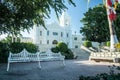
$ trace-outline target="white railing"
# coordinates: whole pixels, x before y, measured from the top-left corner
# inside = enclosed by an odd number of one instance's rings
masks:
[[[89,60],[112,60],[113,62],[117,62],[116,59],[120,58],[120,52],[92,52],[90,55]]]

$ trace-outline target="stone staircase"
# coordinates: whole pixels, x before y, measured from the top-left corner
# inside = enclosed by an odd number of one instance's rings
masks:
[[[84,60],[86,60],[84,59],[89,60],[90,53],[95,52],[99,52],[97,50],[91,47],[92,48],[87,48],[81,45],[81,48],[77,49],[71,49],[73,52],[75,56],[75,58],[82,60],[82,59]],[[103,47],[105,48],[101,48],[101,52],[109,52],[109,48],[107,47]]]
[[[89,60],[89,58],[90,52],[87,51],[81,48],[79,49],[72,49],[73,53],[74,53],[75,57],[76,58],[80,60]]]

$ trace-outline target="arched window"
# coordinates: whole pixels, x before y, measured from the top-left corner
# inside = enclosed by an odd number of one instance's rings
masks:
[[[57,40],[53,40],[52,43],[53,44],[57,44],[59,42]]]

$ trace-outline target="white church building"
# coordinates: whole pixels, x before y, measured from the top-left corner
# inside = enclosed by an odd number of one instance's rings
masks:
[[[34,29],[34,40],[33,40],[36,45],[38,45],[40,51],[43,52],[47,50],[52,48],[52,47],[56,46],[57,43],[62,42],[66,43],[67,44],[69,48],[80,48],[82,42],[81,37],[80,35],[75,35],[77,34],[72,35],[71,25],[70,22],[71,24],[70,20],[71,22],[69,15],[68,16],[67,12],[63,12],[60,18],[59,23],[55,22],[49,23],[50,24],[46,23],[45,22],[46,26],[47,29],[46,29],[42,26],[36,26],[35,24]]]

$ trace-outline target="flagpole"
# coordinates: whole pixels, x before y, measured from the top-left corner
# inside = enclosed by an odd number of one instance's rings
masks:
[[[87,10],[88,12],[90,0],[88,0],[87,5]]]
[[[108,16],[109,11],[108,7],[107,0],[106,1],[106,9],[108,21],[109,25],[110,35],[110,51],[115,51],[115,44],[119,42],[118,41],[114,27],[114,22],[110,20],[109,15]]]

